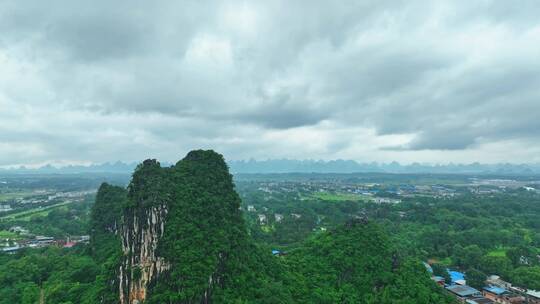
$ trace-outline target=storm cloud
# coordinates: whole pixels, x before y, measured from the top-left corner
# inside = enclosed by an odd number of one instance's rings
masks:
[[[48,163],[82,163],[121,160],[137,162],[149,156],[172,162],[193,148],[213,148],[225,154],[227,159],[268,158],[333,159],[342,158],[366,161],[438,162],[540,162],[540,35],[539,2],[531,0],[517,3],[496,1],[344,1],[340,2],[284,1],[225,1],[219,2],[185,1],[154,3],[143,1],[37,1],[31,2],[3,1],[0,5],[0,166]]]

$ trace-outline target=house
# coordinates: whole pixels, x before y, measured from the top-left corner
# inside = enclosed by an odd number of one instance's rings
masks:
[[[496,303],[511,304],[517,304],[522,303],[526,300],[524,297],[518,294],[511,292],[504,288],[496,286],[488,286],[483,288],[482,292],[484,297],[488,298],[492,300]]]
[[[291,216],[297,219],[301,218],[301,215],[300,214],[292,213],[291,212]]]
[[[490,299],[495,300],[504,294],[508,292],[505,288],[500,287],[491,285],[483,288],[482,292],[484,296]]]
[[[540,291],[531,290],[527,290],[526,293],[527,299],[529,304],[540,304]]]
[[[277,222],[281,222],[283,218],[283,215],[281,214],[276,214],[278,213],[274,214],[275,221]]]
[[[478,298],[482,296],[481,292],[476,289],[466,285],[451,285],[446,287],[446,291],[447,290],[454,295],[464,304],[467,299],[474,298]]]
[[[258,220],[260,224],[263,224],[267,222],[267,218],[265,214],[258,214]]]
[[[422,262],[427,271],[431,274],[433,273],[433,270],[430,264],[426,262]]]
[[[486,281],[489,285],[498,286],[496,287],[506,288],[504,289],[511,287],[512,285],[511,283],[504,281],[497,275],[490,275]]]
[[[0,212],[4,212],[11,211],[12,209],[10,205],[0,205]]]
[[[466,300],[465,303],[472,304],[491,304],[496,303],[491,300],[487,298],[483,297],[478,297],[474,298],[471,298]]]
[[[43,246],[50,245],[54,243],[54,239],[53,237],[43,236],[36,236],[35,239],[35,243],[39,246]]]
[[[436,282],[439,286],[444,287],[445,283],[445,278],[440,276],[433,276],[431,279]]]
[[[248,205],[247,208],[248,212],[255,212],[256,210],[254,206],[252,205]]]
[[[451,283],[454,284],[462,285],[466,285],[465,274],[457,271],[447,270],[449,274],[451,279]]]
[[[23,228],[20,226],[14,226],[10,228],[9,229],[10,232],[19,234],[24,235],[29,234],[29,231],[27,229]]]
[[[24,247],[21,247],[17,245],[18,246],[8,247],[2,248],[2,251],[6,253],[12,254],[16,252],[20,249]]]
[[[68,241],[70,242],[66,242],[63,246],[63,248],[70,248],[74,247],[77,243],[75,242]]]
[[[380,204],[397,204],[401,202],[402,201],[398,199],[394,199],[379,197],[378,197],[374,199],[375,203]]]

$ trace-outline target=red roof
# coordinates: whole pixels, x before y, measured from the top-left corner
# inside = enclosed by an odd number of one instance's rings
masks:
[[[68,242],[62,247],[65,248],[70,248],[76,245],[76,243],[74,242]]]

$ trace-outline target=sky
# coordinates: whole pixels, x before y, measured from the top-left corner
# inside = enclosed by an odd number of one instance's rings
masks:
[[[176,162],[192,149],[214,149],[230,160],[251,159],[350,159],[362,162],[481,163],[539,163],[540,158],[540,3],[536,0],[508,1],[181,1],[20,1],[2,0],[0,4],[0,166],[55,164],[82,164],[121,160],[130,162],[150,158]]]

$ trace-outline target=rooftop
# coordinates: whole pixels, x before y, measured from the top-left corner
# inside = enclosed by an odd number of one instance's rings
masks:
[[[507,290],[503,288],[495,286],[486,286],[488,287],[484,287],[483,289],[491,293],[498,295],[500,295],[506,292],[507,292]]]
[[[451,278],[451,281],[454,282],[462,280],[465,280],[465,274],[457,271],[447,270]]]
[[[478,290],[469,286],[463,285],[452,285],[447,287],[446,288],[446,289],[455,294],[461,297],[466,297],[481,293]]]
[[[477,298],[468,299],[467,298],[466,303],[473,304],[489,304],[496,303],[491,300],[484,297],[479,297]]]

